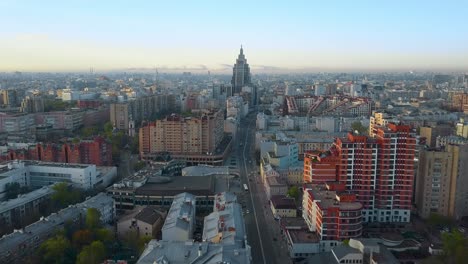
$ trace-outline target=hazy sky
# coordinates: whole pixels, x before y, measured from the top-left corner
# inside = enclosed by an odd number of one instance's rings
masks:
[[[201,1],[192,0],[182,1],[169,0],[161,1],[88,1],[82,0],[42,1],[0,0],[0,71],[66,71],[73,70],[86,71],[93,66],[97,71],[131,68],[187,69],[198,68],[214,71],[231,68],[242,44],[247,58],[253,69],[306,69],[310,70],[403,69],[427,69],[468,70],[468,1],[418,1],[414,0],[396,1],[357,1],[353,0],[331,1]]]

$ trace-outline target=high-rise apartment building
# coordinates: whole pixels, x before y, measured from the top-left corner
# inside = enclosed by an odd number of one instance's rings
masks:
[[[375,138],[349,133],[347,138],[336,138],[334,144],[328,151],[305,154],[304,164],[304,182],[316,184],[336,181],[345,185],[347,190],[356,195],[356,201],[363,204],[363,220],[369,222],[409,222],[412,196],[413,191],[415,139],[409,126],[398,125],[391,123],[386,126],[375,127]]]
[[[468,184],[468,163],[464,161],[468,160],[468,145],[461,145],[451,144],[442,149],[434,149],[424,150],[420,152],[418,171],[416,179],[416,191],[415,200],[418,212],[421,217],[426,218],[433,213],[457,219],[468,215],[468,191],[466,187]]]
[[[149,157],[153,154],[168,152],[173,155],[206,155],[211,156],[221,151],[225,146],[219,146],[224,136],[224,116],[223,111],[198,110],[200,111],[192,111],[193,115],[189,117],[185,117],[175,114],[170,115],[165,118],[150,123],[140,128],[139,133],[139,141],[140,155],[143,157]]]
[[[241,45],[240,53],[233,68],[233,76],[231,81],[233,92],[238,94],[242,91],[242,87],[249,85],[251,82],[251,77],[249,63],[248,65],[247,60],[244,55],[242,46]]]
[[[16,107],[18,104],[18,98],[17,91],[13,89],[8,89],[6,90],[2,90],[1,93],[2,98],[4,106],[5,105],[7,105],[11,107]]]
[[[22,112],[31,113],[44,112],[44,100],[42,97],[36,96],[26,96],[22,101],[20,111]]]
[[[141,121],[155,119],[156,114],[164,113],[177,110],[176,96],[172,94],[162,94],[160,95],[155,95],[138,98],[134,100],[123,103],[110,104],[110,121],[116,129],[122,130],[128,133],[131,125],[131,120],[133,120],[137,126]]]

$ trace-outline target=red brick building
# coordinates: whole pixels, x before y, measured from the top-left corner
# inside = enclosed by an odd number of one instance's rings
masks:
[[[108,166],[112,165],[112,148],[111,144],[101,137],[96,137],[92,140],[83,140],[77,143],[65,142],[67,143],[51,143],[43,144],[39,143],[33,147],[27,149],[13,150],[9,150],[7,155],[0,157],[0,160],[37,160],[49,162],[94,164],[98,166]]]

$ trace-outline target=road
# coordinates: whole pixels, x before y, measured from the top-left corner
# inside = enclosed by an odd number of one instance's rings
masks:
[[[279,233],[279,227],[277,222],[275,222],[268,206],[268,202],[263,188],[260,183],[259,169],[256,163],[255,156],[255,121],[256,115],[252,113],[241,123],[237,139],[237,153],[241,182],[248,185],[249,192],[244,192],[242,198],[246,205],[246,210],[251,211],[244,216],[247,232],[248,241],[251,247],[252,255],[252,263],[265,263],[271,264],[278,263],[292,263],[287,254],[287,248]]]

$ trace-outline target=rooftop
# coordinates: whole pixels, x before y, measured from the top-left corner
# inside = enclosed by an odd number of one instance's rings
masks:
[[[194,243],[190,241],[163,241],[151,240],[137,262],[137,264],[183,264],[187,263],[198,264],[212,264],[219,263],[242,264],[249,264],[251,259],[250,248],[242,248],[237,245],[231,245],[208,243],[209,242]]]
[[[50,185],[52,186],[45,186],[39,189],[34,190],[26,194],[19,195],[16,199],[12,199],[0,203],[0,214],[2,213],[18,207],[36,200],[42,197],[44,197],[50,195],[55,192],[51,187],[54,185]]]
[[[172,177],[170,182],[152,183],[147,183],[140,187],[136,191],[136,195],[145,195],[170,196],[174,196],[182,192],[189,192],[192,194],[197,196],[202,195],[206,195],[211,196],[215,194],[214,182],[214,178],[211,176],[202,176],[198,177]]]
[[[150,207],[145,207],[133,217],[138,220],[152,225],[160,219],[163,218],[163,213],[159,211],[154,207],[148,206]]]
[[[190,166],[182,169],[182,176],[199,176],[218,175],[228,175],[229,173],[229,167],[210,166],[204,165],[200,165],[198,166]]]
[[[319,203],[321,208],[324,209],[335,207],[337,207],[341,210],[359,210],[362,208],[362,204],[358,202],[343,202],[338,200],[340,194],[335,191],[331,191],[326,188],[324,184],[312,185],[312,188],[306,190],[311,193],[315,200]]]
[[[318,243],[320,242],[320,238],[318,234],[314,232],[311,232],[307,230],[288,229],[287,231],[288,235],[293,243]]]
[[[290,198],[285,196],[286,195],[274,195],[270,198],[271,202],[276,209],[297,209],[294,198]]]
[[[176,227],[183,230],[187,231],[187,232],[191,230],[191,225],[193,225],[195,214],[195,196],[191,194],[184,192],[186,193],[181,193],[175,196],[173,202],[167,215],[166,219],[162,228],[162,230],[166,230],[171,229]],[[164,233],[163,238],[164,240]]]
[[[203,240],[207,241],[227,243],[238,243],[243,244],[245,237],[244,223],[242,215],[242,210],[240,205],[236,203],[230,203],[225,206],[224,210],[212,212],[212,213],[205,217],[204,221],[203,236]]]

